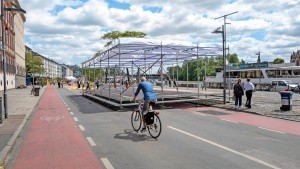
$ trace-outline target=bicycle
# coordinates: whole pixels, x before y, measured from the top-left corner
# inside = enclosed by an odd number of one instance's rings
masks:
[[[147,114],[143,115],[145,116],[143,117],[146,123],[146,127],[151,137],[156,139],[157,138],[160,136],[162,128],[161,125],[161,121],[159,117],[159,112],[154,111],[152,110],[148,110]],[[133,111],[131,115],[131,123],[134,130],[134,131],[138,132],[140,129],[142,125],[142,113],[143,105],[141,104],[142,102],[138,101],[139,105]],[[154,103],[149,103],[152,104]]]

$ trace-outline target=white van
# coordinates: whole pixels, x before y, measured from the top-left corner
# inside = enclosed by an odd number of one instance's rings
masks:
[[[298,85],[294,84],[289,80],[273,80],[270,88],[270,91],[280,91],[287,90],[294,91],[298,91]]]

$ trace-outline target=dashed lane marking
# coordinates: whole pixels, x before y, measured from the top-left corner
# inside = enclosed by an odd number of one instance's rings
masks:
[[[85,128],[81,125],[79,125],[79,127],[81,131],[85,131]]]
[[[114,168],[107,158],[101,158],[102,163],[105,165],[106,169],[114,169]]]
[[[96,144],[91,137],[88,137],[86,138],[91,146],[96,146]]]
[[[72,112],[69,113],[73,116],[75,114]]]
[[[274,130],[261,127],[257,127],[264,130],[265,130],[274,132],[283,134],[287,134],[286,133]]]
[[[74,119],[77,123],[78,122],[78,118],[74,117]]]
[[[67,109],[70,110],[70,108]]]
[[[237,123],[235,124],[239,123],[234,121],[223,119],[221,119],[221,120],[233,123]]]
[[[196,112],[194,112],[192,113],[197,115],[204,116],[208,116],[202,113]]]
[[[184,131],[171,126],[166,126],[171,129],[172,129],[181,133],[192,137],[207,143],[217,147],[223,149],[240,156],[244,157],[248,159],[256,162],[271,168],[274,169],[280,169],[280,168],[271,164],[256,158],[242,153],[232,149],[224,146],[222,145],[211,141],[200,137]]]

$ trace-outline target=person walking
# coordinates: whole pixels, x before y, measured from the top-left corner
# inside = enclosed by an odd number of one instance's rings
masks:
[[[241,83],[241,79],[238,79],[237,83],[234,85],[234,90],[233,90],[235,98],[235,109],[239,107],[240,109],[242,106],[242,96],[244,95],[244,91],[242,86]]]
[[[245,106],[245,107],[250,108],[251,108],[251,102],[252,94],[254,90],[254,86],[253,83],[250,82],[250,78],[248,78],[246,83],[244,84],[244,88],[246,92],[245,91],[247,100]]]

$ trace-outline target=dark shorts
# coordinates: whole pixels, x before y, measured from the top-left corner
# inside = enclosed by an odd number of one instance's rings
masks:
[[[156,104],[154,103],[158,100],[157,99],[154,99],[150,100],[144,100],[144,102],[142,114],[144,115],[147,110],[149,109],[149,105],[153,105],[152,106]]]

